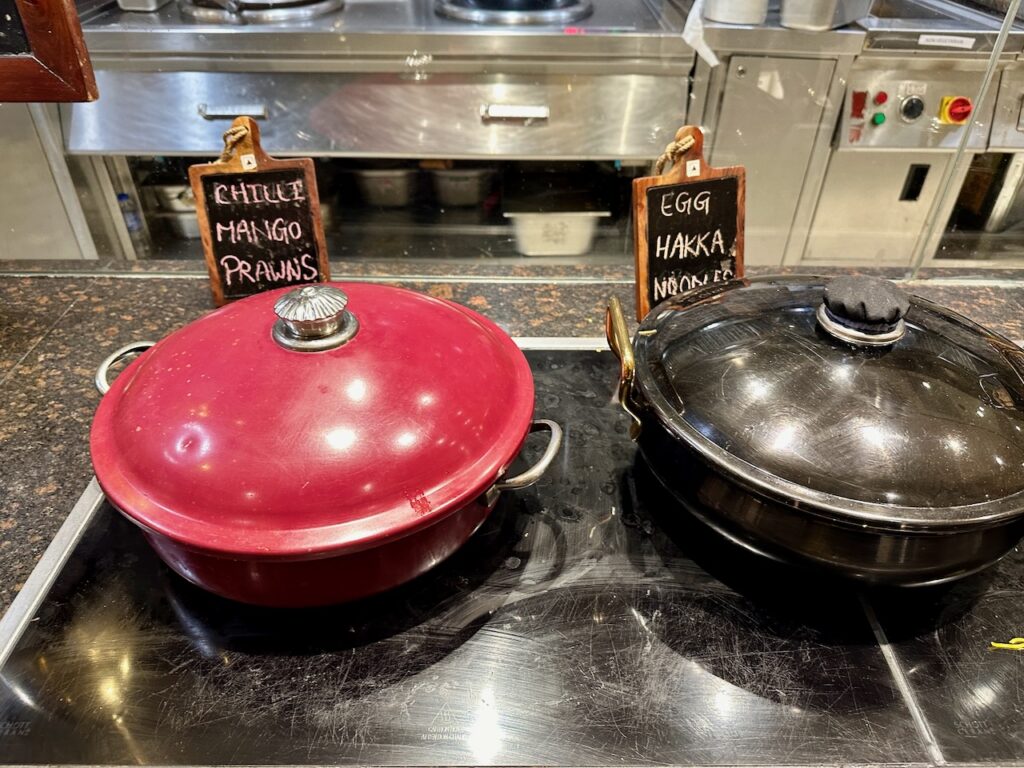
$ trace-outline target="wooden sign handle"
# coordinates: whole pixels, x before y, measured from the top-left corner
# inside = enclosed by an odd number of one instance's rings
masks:
[[[222,172],[233,172],[254,170],[267,163],[270,158],[263,150],[260,141],[260,130],[257,122],[248,116],[241,116],[234,119],[230,128],[223,134],[224,148],[216,163],[223,166]]]
[[[685,178],[685,162],[698,162],[697,173],[690,172],[689,176],[703,176],[708,168],[703,155],[704,136],[703,132],[699,127],[686,125],[680,128],[675,135],[673,142],[668,145],[662,155],[658,158],[655,168],[655,175],[663,177],[667,183]],[[665,169],[671,162],[671,169],[665,174]]]

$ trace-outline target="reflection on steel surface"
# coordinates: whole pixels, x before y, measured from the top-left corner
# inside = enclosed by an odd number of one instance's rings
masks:
[[[437,0],[436,11],[439,15],[465,22],[487,25],[557,25],[571,23],[589,16],[593,11],[592,0]]]
[[[250,74],[223,72],[152,72],[98,71],[97,80],[104,95],[103,104],[77,105],[71,109],[66,141],[71,152],[130,154],[215,154],[222,145],[223,123],[201,118],[196,105],[230,101],[268,105],[268,117],[260,123],[264,148],[275,154],[441,157],[546,157],[603,159],[648,158],[657,154],[685,118],[686,77],[654,75],[481,75],[433,74],[421,81],[391,73],[361,74]],[[547,107],[550,117],[541,121],[481,120],[480,105],[539,105]],[[182,117],[171,124],[156,117],[174,113]]]
[[[179,6],[183,15],[201,22],[238,24],[251,23],[261,23],[268,24],[282,22],[308,20],[339,10],[344,7],[344,0],[294,0],[283,2],[279,0],[260,0],[253,2],[246,0],[180,0]]]

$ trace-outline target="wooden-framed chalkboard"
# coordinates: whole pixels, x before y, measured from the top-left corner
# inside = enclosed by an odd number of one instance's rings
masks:
[[[64,102],[91,101],[98,97],[95,80],[73,0],[0,0],[0,102]]]
[[[274,288],[290,285],[327,281],[330,276],[313,162],[310,158],[280,160],[269,157],[260,146],[258,125],[252,118],[237,117],[225,137],[225,151],[217,162],[190,166],[189,175],[195,199],[205,257],[216,305]]]
[[[637,319],[641,321],[654,305],[669,297],[703,285],[743,276],[745,189],[745,169],[741,166],[714,168],[707,165],[703,156],[703,133],[695,126],[685,126],[677,132],[672,149],[673,167],[662,175],[638,178],[633,181],[634,225]]]

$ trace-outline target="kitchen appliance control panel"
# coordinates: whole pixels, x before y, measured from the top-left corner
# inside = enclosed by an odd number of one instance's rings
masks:
[[[970,130],[969,148],[984,149],[992,115],[991,98],[984,105],[975,104],[975,95],[981,82],[981,71],[871,69],[851,72],[837,140],[840,147],[852,149],[955,149],[964,130]]]

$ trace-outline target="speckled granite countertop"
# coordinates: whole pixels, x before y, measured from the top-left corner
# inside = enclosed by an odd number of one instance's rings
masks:
[[[105,262],[63,264],[0,262],[0,511],[0,613],[6,609],[91,476],[86,437],[98,397],[91,383],[96,366],[112,349],[134,340],[159,338],[213,308],[202,265],[192,262],[148,262],[128,266]],[[334,264],[333,277],[381,280],[457,301],[489,315],[514,336],[602,336],[603,308],[609,295],[617,295],[632,307],[631,266],[612,262],[596,265],[479,263],[458,265],[458,277],[451,277],[452,266],[426,262],[383,262]],[[1015,340],[1024,339],[1024,272],[967,273],[942,270],[907,284],[911,291],[957,310]]]

